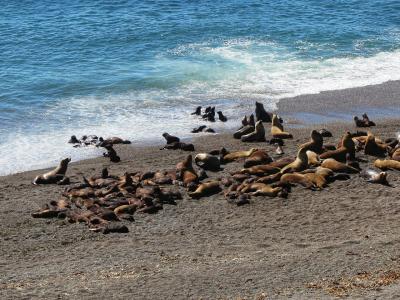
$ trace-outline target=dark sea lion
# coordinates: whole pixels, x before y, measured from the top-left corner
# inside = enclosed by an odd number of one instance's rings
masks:
[[[198,133],[203,131],[207,126],[206,125],[202,125],[198,127],[193,129],[191,132],[192,133]]]
[[[379,183],[385,185],[389,185],[388,181],[387,180],[387,173],[385,172],[378,172],[374,170],[370,169],[366,169],[368,170],[363,170],[359,175],[367,181],[373,183]]]
[[[258,150],[253,153],[247,158],[246,158],[244,163],[244,167],[247,168],[257,165],[263,164],[267,164],[271,162],[272,162],[272,158],[268,155],[267,151],[263,150]]]
[[[75,135],[73,135],[69,138],[71,139],[67,142],[69,143],[76,144],[80,144],[80,142]]]
[[[346,165],[350,166],[358,170],[361,170],[361,168],[359,164],[359,162],[357,162],[354,158],[353,160],[348,152],[346,155]]]
[[[250,125],[246,125],[238,130],[233,134],[233,136],[235,139],[239,139],[244,135],[246,135],[254,131],[255,129],[255,127]]]
[[[196,165],[206,170],[217,171],[221,170],[220,165],[220,160],[218,157],[210,155],[211,154],[205,153],[200,153],[196,155],[194,160],[195,160]]]
[[[187,194],[192,198],[199,198],[213,195],[218,193],[222,190],[220,186],[220,182],[215,180],[209,182],[201,183],[194,192],[191,192]]]
[[[262,103],[257,102],[255,103],[256,107],[255,110],[256,120],[259,121],[264,122],[271,123],[271,114],[266,111]]]
[[[36,185],[39,184],[49,184],[56,183],[64,179],[68,166],[68,165],[71,160],[71,158],[64,158],[55,169],[44,174],[38,176],[34,179],[32,183]]]
[[[291,157],[286,157],[279,159],[272,162],[268,165],[275,167],[280,168],[282,168],[295,161],[295,158]]]
[[[389,159],[385,159],[383,160],[379,159],[374,162],[374,166],[380,169],[384,170],[389,169],[400,170],[400,161],[393,160]]]
[[[207,128],[205,131],[205,132],[210,133],[215,133],[215,130],[211,128]]]
[[[218,113],[217,111],[218,117],[220,121],[225,122],[227,121],[227,117],[223,115],[222,111],[218,111]]]
[[[173,142],[175,143],[168,144],[161,149],[177,150],[178,149],[186,151],[195,151],[194,145],[189,143],[177,142]]]
[[[277,116],[278,115],[273,114],[272,118],[271,133],[274,138],[279,138],[283,139],[292,138],[294,137],[289,133],[284,131],[283,127]]]
[[[196,108],[195,112],[191,113],[191,115],[201,115],[201,108],[203,107],[200,106],[196,107]]]
[[[265,131],[262,121],[257,121],[254,131],[248,134],[244,135],[241,136],[241,141],[244,142],[264,142],[265,140]]]
[[[167,144],[176,143],[176,142],[180,142],[180,139],[178,137],[174,136],[171,135],[165,132],[165,133],[162,134],[162,135],[166,140]]]
[[[387,155],[388,149],[386,145],[380,144],[377,143],[375,137],[372,133],[369,132],[367,138],[364,148],[364,153],[367,155],[377,156],[380,157],[384,157]]]
[[[369,125],[367,126],[376,126],[376,124],[372,121],[371,121],[366,113],[365,112],[362,116],[363,120],[364,123],[367,124]]]
[[[103,153],[103,156],[109,158],[111,162],[117,163],[120,162],[120,158],[117,154],[115,150],[111,144],[107,144],[103,147],[107,150],[107,153]]]
[[[326,129],[322,129],[318,131],[321,135],[323,137],[331,137],[333,136],[331,132]]]

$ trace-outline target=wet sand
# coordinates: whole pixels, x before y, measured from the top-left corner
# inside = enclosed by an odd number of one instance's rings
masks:
[[[66,298],[96,299],[100,298],[161,299],[287,299],[331,298],[348,295],[352,298],[392,298],[400,295],[400,171],[388,171],[391,187],[367,183],[356,174],[347,181],[336,181],[321,191],[312,191],[296,186],[287,199],[262,197],[253,197],[250,204],[240,207],[227,202],[222,195],[195,200],[189,199],[182,188],[184,199],[177,201],[177,205],[164,205],[164,209],[153,215],[135,214],[135,222],[125,222],[131,232],[124,234],[104,234],[91,232],[82,224],[67,224],[62,220],[33,219],[30,215],[48,201],[58,199],[64,187],[55,185],[32,186],[30,182],[41,170],[0,177],[0,246],[0,295],[1,299]],[[120,175],[127,171],[171,169],[189,153],[178,150],[159,150],[159,146],[148,147],[121,145],[116,148],[123,161],[113,165],[105,157],[72,163],[67,173],[74,182],[81,181],[82,175],[89,176],[98,174],[107,165],[111,174]],[[289,128],[295,138],[286,142],[285,151],[288,156],[294,156],[298,145],[309,140],[310,129],[328,128],[334,137],[326,139],[326,143],[336,143],[344,132],[357,130],[353,123],[336,123]],[[274,158],[274,147],[264,143],[243,143],[232,138],[230,134],[199,137],[193,141],[197,153],[225,147],[232,151],[257,147],[269,150]],[[372,131],[381,138],[393,137],[399,130],[400,120],[381,115]],[[207,172],[210,177],[220,177],[243,167],[243,160],[225,166],[223,171],[217,173]],[[279,111],[283,118],[302,112],[294,108],[290,114],[283,101]],[[372,167],[373,157],[358,155],[367,161],[361,164],[363,168]]]

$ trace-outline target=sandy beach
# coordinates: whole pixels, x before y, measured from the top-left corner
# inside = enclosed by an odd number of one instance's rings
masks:
[[[105,235],[92,232],[83,224],[68,224],[64,220],[31,218],[31,214],[49,201],[58,199],[65,187],[56,185],[31,185],[32,178],[43,172],[38,170],[0,177],[0,231],[1,235],[0,252],[0,295],[2,299],[74,298],[87,299],[109,298],[158,299],[323,299],[339,297],[388,299],[400,296],[400,239],[398,233],[400,222],[400,171],[388,171],[389,186],[367,183],[356,174],[347,181],[336,181],[321,191],[312,191],[296,186],[287,198],[251,197],[250,204],[239,207],[230,203],[221,194],[197,200],[188,198],[186,190],[179,188],[184,197],[174,205],[165,205],[157,214],[134,214],[135,222],[126,222],[130,233]],[[353,103],[358,106],[357,110],[373,111],[377,126],[372,129],[376,136],[383,138],[394,137],[399,130],[399,120],[372,105],[361,106],[357,99],[365,95],[365,104],[381,90],[391,95],[392,104],[385,104],[386,109],[395,104],[398,110],[398,83],[392,83],[389,90],[386,85],[301,97],[289,103],[283,99],[277,110],[284,119],[306,113],[329,116],[325,110],[334,107],[344,115],[348,115]],[[121,175],[125,172],[171,169],[189,153],[178,150],[159,150],[162,140],[159,145],[148,147],[137,145],[122,145],[115,147],[122,161],[115,164],[103,157],[71,163],[67,173],[73,183],[81,181],[82,176],[98,175],[103,167],[108,167],[111,174]],[[308,141],[311,129],[327,128],[334,136],[326,139],[326,143],[336,143],[345,132],[358,130],[352,122],[326,122],[322,117],[323,122],[297,123],[286,125],[295,138],[286,142],[285,156],[294,156],[299,144]],[[274,147],[266,143],[243,143],[232,138],[231,134],[201,136],[193,141],[197,153],[225,147],[229,150],[245,150],[254,147],[268,150],[275,159]],[[225,165],[222,172],[206,172],[212,178],[222,177],[243,167],[243,160]],[[371,167],[375,158],[358,152],[362,168]],[[347,104],[337,105],[335,96],[348,99]],[[325,103],[318,110],[313,103]],[[310,102],[311,98],[325,98],[320,101]],[[265,124],[268,139],[270,124]],[[378,92],[371,94],[371,88]]]

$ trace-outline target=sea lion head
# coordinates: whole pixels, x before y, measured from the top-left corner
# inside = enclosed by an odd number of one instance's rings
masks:
[[[71,158],[66,158],[61,161],[61,165],[64,166],[68,165],[69,162],[71,162]]]
[[[322,143],[323,141],[323,139],[322,134],[315,130],[312,130],[311,135],[312,142],[313,141],[317,143]]]

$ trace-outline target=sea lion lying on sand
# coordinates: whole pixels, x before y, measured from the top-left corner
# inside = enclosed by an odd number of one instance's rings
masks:
[[[374,166],[380,169],[384,170],[389,169],[400,170],[400,161],[397,161],[388,159],[380,160],[382,159],[378,159],[374,162]]]
[[[61,161],[58,166],[53,170],[38,176],[34,179],[32,183],[36,185],[39,184],[44,184],[65,183],[69,184],[67,177],[65,177],[69,162],[71,161],[71,158],[66,158],[62,160]]]
[[[200,184],[196,189],[194,192],[191,192],[187,194],[192,198],[199,198],[213,195],[218,193],[222,190],[220,186],[220,182],[215,180],[213,181],[205,182]]]
[[[110,161],[116,163],[120,162],[121,159],[120,158],[117,154],[115,150],[112,145],[113,144],[105,144],[107,145],[103,146],[107,151],[107,153],[103,153],[104,158],[105,157],[109,157]]]
[[[211,155],[207,153],[200,153],[196,155],[194,160],[195,160],[196,165],[206,170],[217,171],[221,170],[220,169],[220,160],[218,157]]]
[[[230,153],[224,155],[222,161],[224,163],[228,163],[236,160],[241,158],[245,158],[250,156],[259,149],[251,148],[250,150],[246,151],[238,151]]]
[[[249,157],[245,159],[244,166],[246,168],[248,168],[256,165],[267,164],[271,162],[272,162],[272,158],[268,155],[267,151],[263,150],[258,150],[254,152],[249,156]]]
[[[389,185],[388,181],[387,180],[387,173],[385,172],[378,172],[374,170],[370,169],[368,169],[361,172],[360,175],[363,178],[367,181],[373,183],[379,183],[385,185]]]
[[[189,143],[177,142],[173,142],[173,143],[165,145],[161,150],[166,149],[171,150],[175,150],[179,149],[185,151],[195,151],[194,145]]]

